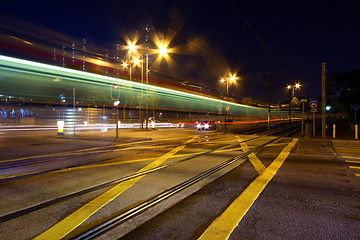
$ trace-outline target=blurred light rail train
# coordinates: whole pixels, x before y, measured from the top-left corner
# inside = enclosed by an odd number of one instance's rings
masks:
[[[178,123],[184,123],[185,126],[192,125],[196,126],[196,121],[212,121],[224,123],[226,114],[235,123],[255,124],[267,120],[267,108],[255,107],[221,100],[219,95],[192,84],[171,82],[150,78],[150,84],[140,84],[140,74],[131,75],[134,81],[128,81],[128,72],[121,69],[118,59],[108,57],[89,50],[85,51],[69,46],[63,47],[61,52],[49,44],[28,41],[18,36],[0,33],[0,124],[5,125],[20,124],[29,124],[42,125],[53,124],[57,120],[64,120],[66,125],[81,124],[86,120],[89,124],[100,123],[104,124],[116,122],[117,118],[126,123],[137,123],[142,119],[147,119],[151,117],[161,122]],[[272,108],[272,121],[286,121],[288,117],[288,112]],[[116,101],[121,102],[117,107],[113,106]]]

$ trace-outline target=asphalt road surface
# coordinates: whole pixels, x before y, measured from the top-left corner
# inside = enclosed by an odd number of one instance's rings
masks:
[[[359,171],[360,145],[357,141],[329,141],[328,148],[322,149],[320,139],[300,139],[289,137],[242,135],[197,131],[193,129],[167,129],[149,132],[123,131],[120,139],[114,140],[112,133],[102,134],[58,137],[49,135],[5,138],[2,142],[0,168],[0,193],[2,197],[0,203],[0,236],[10,239],[71,239],[117,216],[125,213],[155,197],[230,160],[234,161],[159,202],[142,210],[105,232],[99,239],[299,239],[358,239],[360,235]]]

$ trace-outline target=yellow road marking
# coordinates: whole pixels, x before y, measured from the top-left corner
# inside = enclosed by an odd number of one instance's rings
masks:
[[[85,221],[87,219],[105,205],[113,200],[123,192],[134,184],[141,179],[144,175],[122,182],[106,192],[102,194],[88,203],[83,206],[76,211],[65,218],[35,238],[36,239],[60,239],[64,237]],[[143,172],[156,167],[165,161],[173,155],[184,148],[188,144],[195,140],[199,136],[196,136],[181,145],[173,149],[156,160],[138,171],[138,173]]]
[[[93,164],[68,168],[63,169],[54,171],[51,173],[67,172],[86,169],[94,168],[99,167],[106,167],[119,165],[124,164],[128,164],[140,162],[151,161],[157,159],[157,157],[151,157],[153,158],[148,158],[131,160],[114,162],[98,164]],[[42,171],[35,171],[31,172],[26,172],[17,174],[7,175],[0,176],[0,180],[23,176],[33,174],[39,173]],[[206,151],[202,151],[202,152],[191,153],[174,155],[168,158],[190,157],[188,156],[191,156],[200,155],[206,153]],[[226,152],[231,151],[242,150],[242,148],[230,148],[232,149],[227,149],[217,150],[212,153],[215,153]]]
[[[360,173],[355,173],[356,178],[357,177],[360,177]]]
[[[35,174],[40,172],[42,171],[32,171],[34,172],[29,172],[16,174],[8,175],[0,176],[0,180],[12,178],[19,177],[26,175]]]
[[[350,168],[355,169],[360,169],[360,167],[358,166],[349,166]]]
[[[350,163],[359,163],[360,165],[360,161],[349,160],[345,160],[345,162]]]
[[[267,145],[267,147],[276,146],[285,145],[288,143],[275,143]]]
[[[299,139],[293,139],[282,151],[274,161],[255,179],[229,207],[209,226],[199,238],[204,240],[211,239],[228,239],[232,232],[242,219],[255,201],[263,190],[273,177],[281,166],[298,140]]]
[[[340,157],[344,158],[353,159],[360,159],[360,155],[359,157],[347,156],[343,155]]]
[[[12,159],[4,160],[0,161],[0,163],[9,162],[19,161],[22,160],[38,158],[44,157],[61,156],[73,155],[82,154],[86,151],[91,151],[107,147],[111,147],[109,146],[100,146],[102,147],[97,147],[70,151],[55,153],[45,154],[41,155],[37,155],[24,157]],[[118,146],[124,146],[129,145],[134,143],[126,143],[117,145]]]
[[[252,164],[257,172],[260,174],[266,169],[266,168],[254,153],[252,152],[247,156],[249,160]],[[237,141],[240,143],[241,147],[242,148],[244,152],[246,152],[250,151],[250,150],[247,144],[238,136],[236,136]]]
[[[24,157],[12,159],[2,160],[1,159],[0,163],[12,162],[17,161],[29,159],[39,158],[43,157],[62,156],[73,155],[82,154],[87,151],[92,151],[104,148],[111,147],[117,147],[131,145],[137,144],[140,142],[129,142],[131,143],[126,143],[116,144],[112,146],[108,145],[109,146],[104,146],[89,148],[82,149],[70,151],[54,153],[45,154],[41,155],[37,155]],[[187,137],[178,137],[176,138],[160,139],[156,141],[166,141],[185,138]],[[142,142],[154,141],[152,140],[146,140]],[[97,152],[105,151],[103,150],[101,150]],[[107,151],[109,151],[110,150],[105,150]]]

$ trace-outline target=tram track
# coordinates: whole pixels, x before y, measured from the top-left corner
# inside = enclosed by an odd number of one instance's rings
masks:
[[[239,145],[239,141],[238,142],[196,154],[179,161],[175,161],[146,171],[121,177],[117,179],[82,190],[47,201],[40,203],[36,205],[7,214],[0,217],[0,223],[24,216],[30,213],[41,210],[54,205],[95,191],[111,187],[122,182],[144,175],[159,171],[178,164],[195,158],[204,155],[230,148]],[[171,196],[191,185],[229,165],[246,156],[252,152],[260,149],[262,147],[258,146],[250,151],[239,155],[221,165],[202,173],[195,177],[174,187],[173,189],[163,192],[137,207],[128,211],[131,212],[125,212],[123,216],[111,224],[117,225],[121,222],[125,221],[124,217],[128,218],[139,212],[144,211],[158,202]],[[262,137],[264,136],[257,136],[243,141],[246,142],[251,141]],[[281,137],[278,137],[271,141],[261,145],[263,147]],[[167,148],[173,147],[177,144],[167,146]],[[198,143],[199,142],[194,142],[189,145]],[[204,141],[209,139],[202,138]],[[221,139],[219,137],[215,139]],[[82,239],[81,235],[79,239]]]
[[[160,193],[159,194],[124,212],[78,235],[72,239],[80,240],[81,239],[94,239],[124,223],[128,220],[141,213],[149,209],[159,203],[169,198],[187,188],[199,182],[209,176],[223,169],[228,166],[233,164],[254,152],[256,152],[270,144],[288,135],[298,131],[298,129],[294,129],[294,127],[289,128],[291,129],[286,129],[287,133],[282,136],[275,138],[248,151],[238,155],[233,158],[226,161],[206,171],[201,173],[194,177]],[[246,141],[250,141],[262,137],[260,136],[255,138],[246,140]],[[275,133],[284,132],[282,131],[278,131]],[[240,143],[232,144],[233,145],[237,145]],[[228,146],[221,148],[222,149]]]
[[[167,168],[173,166],[182,162],[190,160],[201,155],[208,154],[212,152],[228,148],[239,144],[236,143],[232,144],[214,150],[210,150],[199,154],[195,154],[191,157],[186,158],[182,160],[173,162],[168,164],[165,164],[150,170],[121,177],[108,182],[104,183],[76,192],[66,195],[26,208],[22,209],[6,215],[0,216],[0,223],[14,219],[23,216],[32,212],[40,210],[45,208],[68,200],[77,197],[99,190],[106,188],[137,177],[144,175]],[[63,168],[61,169],[39,172],[35,174],[30,174],[21,177],[27,177],[56,171],[63,170]],[[161,149],[172,148],[177,145],[172,144]],[[259,138],[259,137],[252,138],[244,141],[250,141]],[[82,166],[90,164],[84,164],[80,165],[71,167],[72,168]],[[200,142],[196,142],[192,144],[196,144]],[[212,139],[219,139],[219,137]],[[66,168],[66,169],[70,169],[70,167]],[[147,153],[150,151],[145,152],[143,153]],[[104,159],[100,161],[105,161]],[[161,150],[160,149],[155,150]]]
[[[122,145],[107,146],[87,149],[83,149],[61,153],[48,154],[46,155],[35,157],[37,156],[32,156],[14,159],[4,160],[0,161],[0,169],[7,169],[30,166],[30,165],[39,164],[49,163],[62,160],[66,158],[67,161],[76,160],[80,158],[88,157],[84,163],[70,164],[71,165],[40,171],[33,171],[26,173],[15,174],[6,176],[0,176],[0,182],[6,182],[36,175],[60,171],[65,170],[69,170],[80,167],[93,164],[109,161],[116,159],[124,158],[159,151],[170,148],[172,148],[177,145],[173,143],[171,144],[166,143],[166,147],[161,143],[165,140],[158,140],[155,142],[147,142],[145,146],[140,147],[136,145],[131,147],[119,148]],[[139,150],[139,151],[131,153],[119,155],[118,153],[121,151],[126,151],[128,150]],[[108,153],[113,155],[105,157],[100,156]],[[132,146],[137,143],[131,143]],[[147,150],[142,150],[147,148],[151,148]],[[89,159],[89,157],[93,157],[93,159]],[[162,147],[155,147],[159,145]],[[219,137],[213,139],[218,139]],[[201,142],[201,139],[198,141]]]

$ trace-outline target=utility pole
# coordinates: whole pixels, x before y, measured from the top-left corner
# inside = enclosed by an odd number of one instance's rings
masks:
[[[289,116],[289,124],[291,124],[291,99],[292,101],[291,96],[291,89],[289,89],[289,110],[288,108]]]
[[[76,135],[75,128],[76,119],[75,118],[76,108],[75,104],[76,106],[75,92],[75,88],[73,88],[73,123],[74,121],[73,129],[74,133],[72,134]]]
[[[271,124],[270,125],[271,115],[271,104],[270,106],[271,102],[271,72],[269,72],[268,75],[268,133],[270,133],[270,126]]]
[[[322,63],[322,136],[323,148],[326,148],[326,112],[326,63]]]
[[[261,81],[268,87],[268,132],[270,132],[270,131],[271,123],[270,125],[271,119],[271,86],[272,82],[271,77],[271,73],[273,73],[275,72],[268,72],[268,79],[267,81],[262,78],[259,73],[256,74]],[[261,74],[263,74],[262,72]]]

